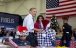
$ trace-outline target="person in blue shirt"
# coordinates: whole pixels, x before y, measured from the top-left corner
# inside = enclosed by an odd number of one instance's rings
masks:
[[[18,31],[16,33],[18,36],[18,38],[15,38],[11,40],[19,46],[27,46],[27,44],[29,48],[30,46],[30,42],[26,40],[26,38],[29,34],[29,33],[26,27],[20,26],[18,26]]]
[[[20,35],[22,36],[18,36],[20,37],[12,40],[19,46],[24,46],[29,45],[30,47],[30,42],[26,40],[26,36],[24,35]]]

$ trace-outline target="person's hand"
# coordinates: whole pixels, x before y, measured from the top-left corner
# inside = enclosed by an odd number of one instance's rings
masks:
[[[73,37],[71,37],[71,40],[74,41],[76,39]]]
[[[34,30],[38,33],[44,31],[41,29],[34,28],[33,30]]]
[[[64,43],[66,43],[66,40],[64,40]]]
[[[36,30],[39,32],[40,32],[44,31],[41,29]]]

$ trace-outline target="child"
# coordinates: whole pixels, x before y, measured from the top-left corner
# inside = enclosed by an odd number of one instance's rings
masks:
[[[19,38],[14,38],[16,39],[9,40],[11,44],[21,46],[28,46],[28,48],[30,48],[30,46],[31,46],[29,41],[26,40],[26,38],[29,34],[29,33],[26,27],[20,26],[18,26],[18,29],[17,34]],[[13,44],[14,43],[16,44]]]

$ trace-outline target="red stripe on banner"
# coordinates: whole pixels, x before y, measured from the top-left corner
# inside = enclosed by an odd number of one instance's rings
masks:
[[[72,13],[67,13],[59,14],[55,14],[55,16],[64,16],[69,15],[76,14],[76,12],[70,12]],[[50,16],[49,14],[48,16]],[[51,16],[52,16],[52,15],[51,14]]]
[[[76,17],[76,14],[73,14],[69,15],[64,15],[67,16],[72,17]],[[49,15],[49,17],[47,14],[46,18],[51,18],[52,16],[53,15]],[[55,16],[58,18],[62,18],[64,16]]]
[[[62,4],[62,3],[59,4],[60,8],[62,6],[66,6],[74,4],[76,4],[76,1],[69,1],[71,2],[66,2]]]
[[[57,12],[53,13],[55,12],[50,12],[47,14],[46,15],[58,14],[68,13],[69,11],[69,13],[74,12],[76,12],[76,10],[69,10],[67,11],[61,12]]]
[[[55,14],[55,16],[58,16],[56,17],[61,18],[63,16],[76,16],[76,1],[70,0],[61,0],[63,1],[60,0],[60,5],[59,3],[60,6],[55,8],[47,9],[46,10],[46,16],[47,18],[52,17],[52,14]]]
[[[72,0],[59,0],[59,3],[67,2],[70,1],[74,1]]]

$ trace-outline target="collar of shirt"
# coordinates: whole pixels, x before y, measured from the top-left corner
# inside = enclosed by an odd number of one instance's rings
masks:
[[[34,17],[30,14],[29,15],[33,20],[34,22]]]
[[[29,15],[33,20],[33,17],[30,13]]]

